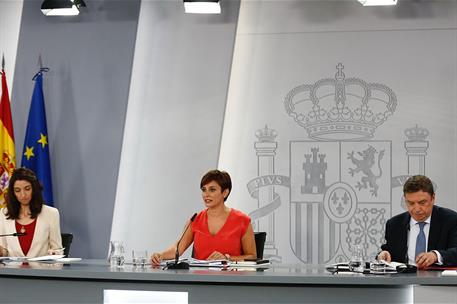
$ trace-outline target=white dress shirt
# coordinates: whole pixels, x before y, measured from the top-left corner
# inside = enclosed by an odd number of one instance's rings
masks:
[[[408,248],[407,252],[408,256],[408,263],[415,265],[415,253],[416,243],[417,237],[420,231],[419,223],[411,217],[409,225],[408,238]],[[424,231],[426,243],[426,251],[428,251],[428,244],[429,234],[430,228],[431,216],[424,221],[426,223],[424,227]],[[442,264],[442,258],[439,252],[435,250],[432,251],[436,253],[438,260],[437,264]]]

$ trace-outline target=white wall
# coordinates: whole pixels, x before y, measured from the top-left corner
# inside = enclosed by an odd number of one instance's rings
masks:
[[[21,19],[22,14],[23,0],[7,0],[5,1],[0,1],[0,65],[1,63],[1,57],[4,53],[5,61],[5,70],[7,77],[7,81],[10,97],[12,99],[11,93],[13,89],[13,82],[15,65]],[[12,107],[14,107],[14,100],[11,99]]]

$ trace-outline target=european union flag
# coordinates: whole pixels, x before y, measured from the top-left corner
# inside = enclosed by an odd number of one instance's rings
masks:
[[[52,207],[54,202],[52,191],[51,169],[50,165],[49,148],[47,128],[43,89],[43,72],[48,70],[45,68],[41,68],[39,72],[34,77],[35,85],[32,97],[27,126],[22,157],[21,166],[26,167],[34,171],[43,187],[43,195],[45,202]]]

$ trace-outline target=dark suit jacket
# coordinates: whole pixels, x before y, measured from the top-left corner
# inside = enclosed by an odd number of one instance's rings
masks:
[[[434,205],[431,218],[427,251],[436,250],[442,255],[444,265],[457,265],[457,213],[452,210]],[[381,246],[382,250],[389,251],[393,261],[407,263],[408,233],[411,215],[407,212],[405,212],[395,216],[387,221],[385,235],[386,243]]]

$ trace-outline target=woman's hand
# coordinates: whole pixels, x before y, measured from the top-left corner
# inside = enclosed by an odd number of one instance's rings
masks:
[[[160,265],[160,263],[162,260],[162,254],[160,253],[153,253],[153,255],[151,257],[151,261],[152,265],[156,266]]]
[[[0,256],[9,256],[9,253],[7,249],[1,246],[0,247]]]
[[[66,248],[58,248],[54,249],[50,249],[47,251],[48,255],[63,255],[64,253],[64,249]]]
[[[208,260],[225,260],[228,258],[225,255],[217,251],[215,251],[209,255],[207,259]]]

